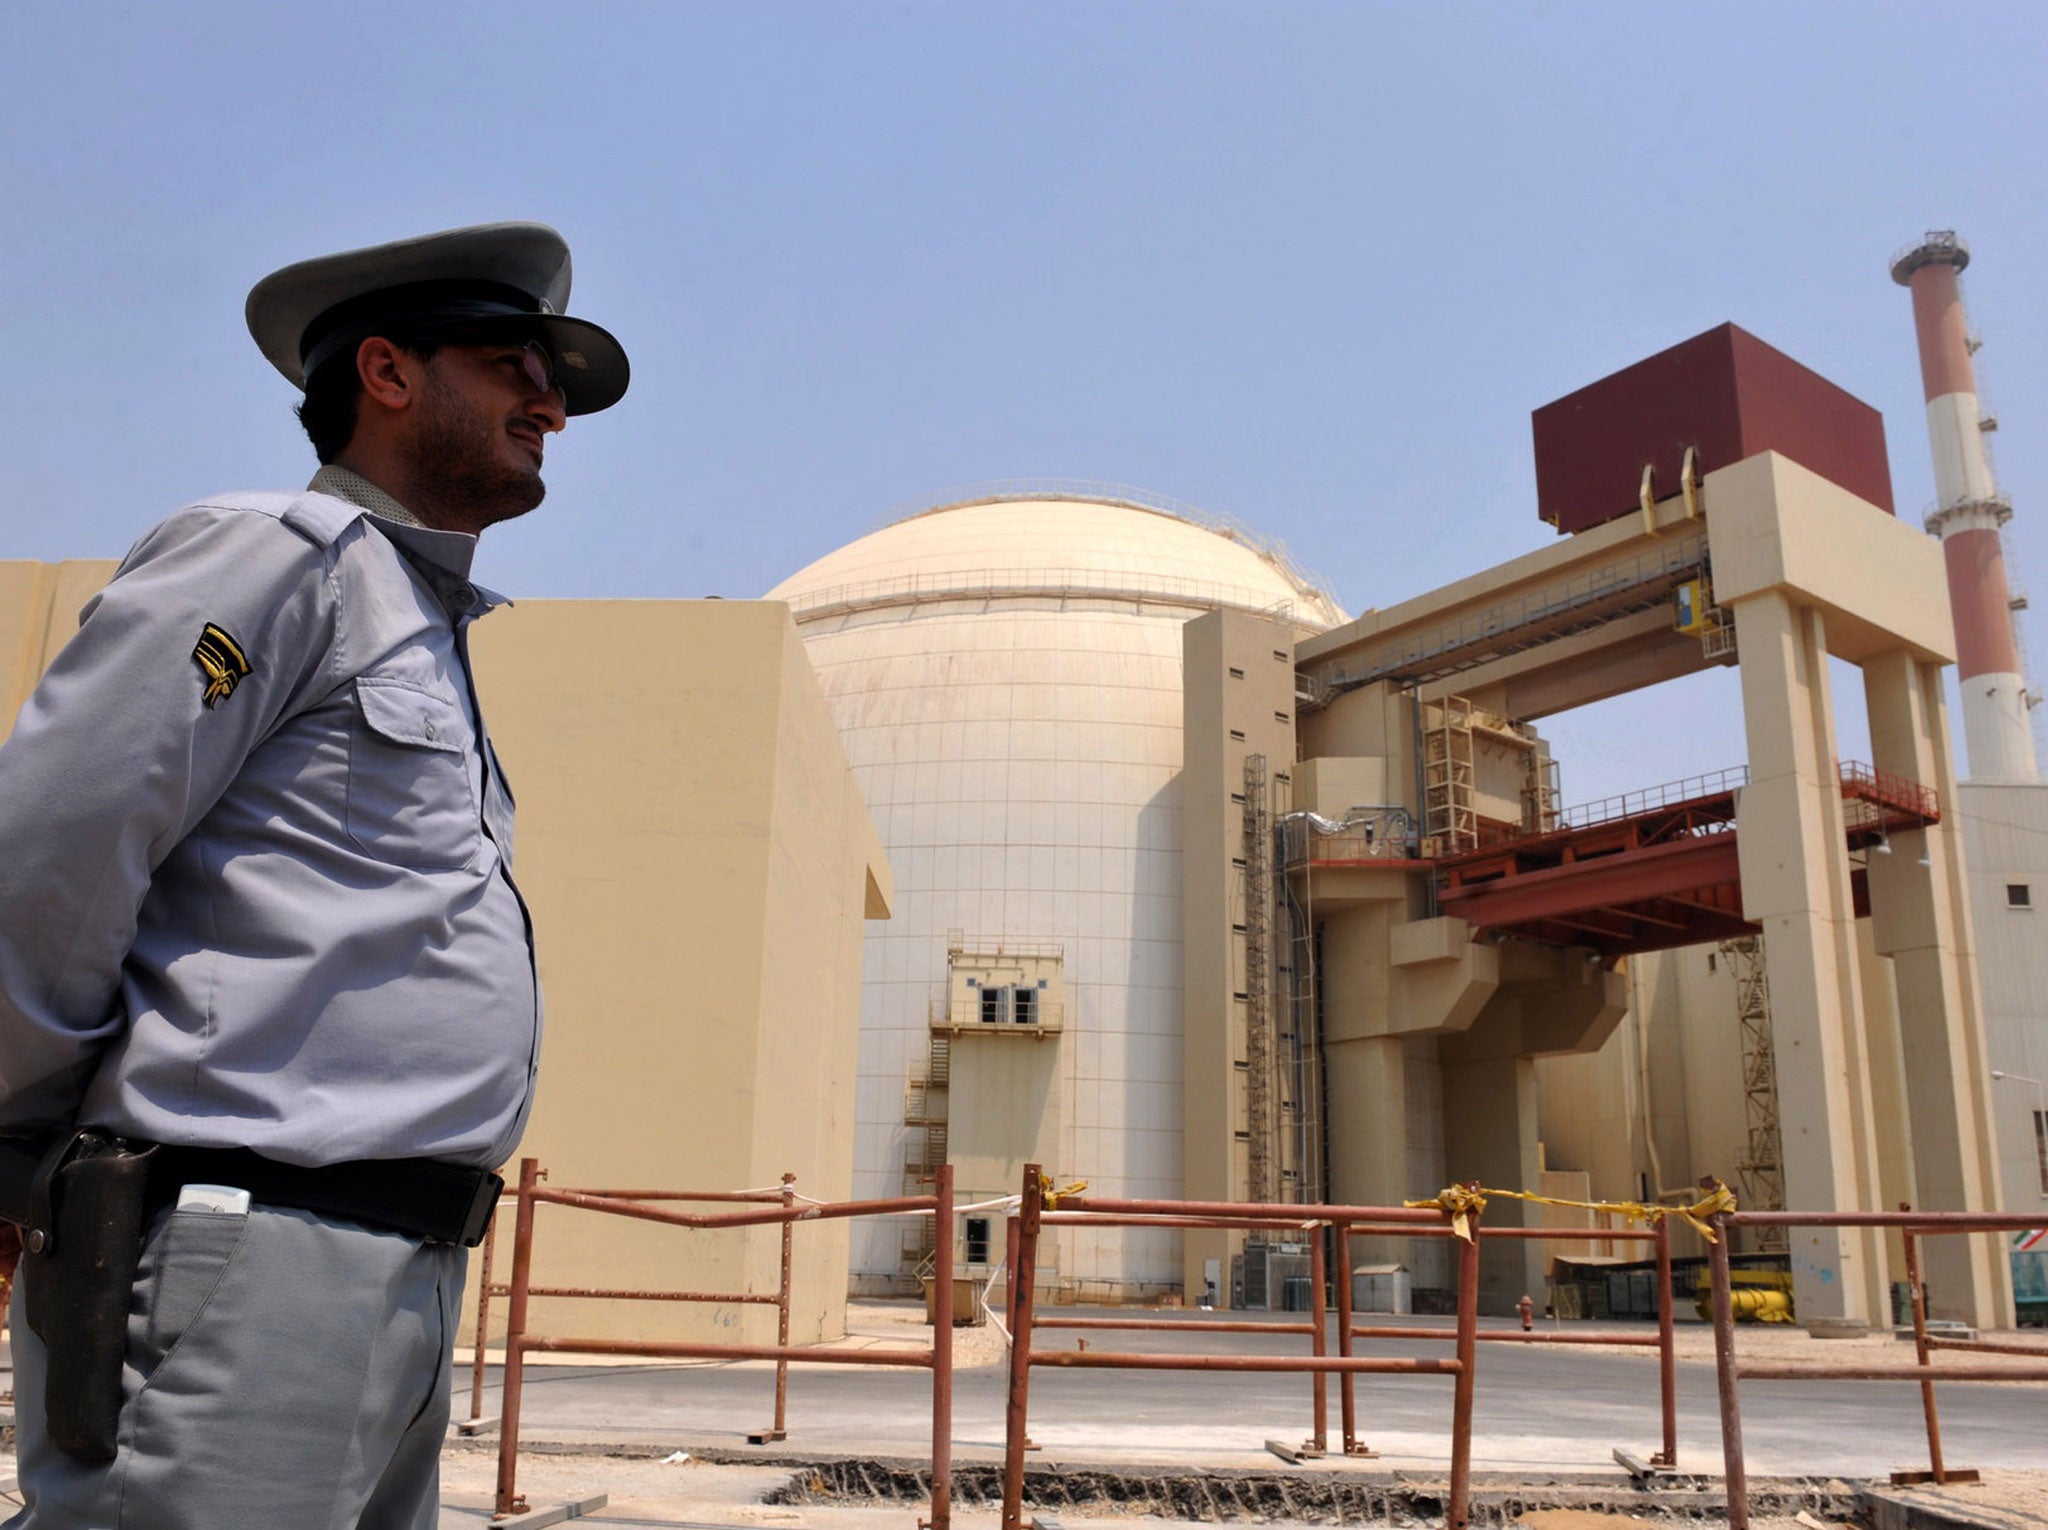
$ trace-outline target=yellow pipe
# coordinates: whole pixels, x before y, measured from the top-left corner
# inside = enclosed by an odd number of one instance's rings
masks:
[[[1791,1295],[1786,1291],[1754,1286],[1736,1286],[1730,1293],[1734,1320],[1764,1323],[1790,1323],[1794,1321]],[[1703,1286],[1696,1296],[1695,1307],[1697,1314],[1704,1320],[1711,1320],[1711,1292]]]

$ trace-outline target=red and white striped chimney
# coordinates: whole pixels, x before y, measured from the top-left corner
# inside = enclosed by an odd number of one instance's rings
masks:
[[[1972,348],[1957,277],[1971,259],[1966,244],[1952,231],[1937,231],[1893,261],[1891,275],[1912,294],[1938,498],[1925,527],[1942,538],[1956,635],[1964,730],[1971,780],[2032,782],[2039,779],[2027,686],[2020,658],[1999,528],[2012,516],[2010,501],[1998,491],[1985,446],[1971,356]]]

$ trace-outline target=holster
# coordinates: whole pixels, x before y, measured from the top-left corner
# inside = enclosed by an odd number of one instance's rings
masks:
[[[114,1459],[131,1293],[139,1262],[148,1200],[149,1161],[156,1147],[132,1144],[94,1127],[64,1135],[42,1155],[30,1180],[26,1207],[9,1203],[9,1185],[19,1184],[18,1166],[0,1162],[0,1213],[24,1212],[24,1318],[47,1350],[44,1409],[49,1437],[58,1448],[81,1462],[98,1463]]]

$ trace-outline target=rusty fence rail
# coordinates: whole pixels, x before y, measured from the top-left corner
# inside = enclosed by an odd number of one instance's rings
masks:
[[[1576,1333],[1533,1328],[1525,1311],[1523,1330],[1475,1332],[1475,1342],[1582,1345],[1594,1344],[1657,1349],[1662,1433],[1661,1448],[1648,1456],[1648,1466],[1675,1469],[1677,1462],[1676,1373],[1674,1293],[1669,1217],[1659,1216],[1652,1227],[1580,1229],[1499,1226],[1483,1228],[1475,1216],[1471,1226],[1474,1241],[1499,1238],[1553,1242],[1623,1241],[1652,1244],[1657,1268],[1658,1333],[1654,1334]],[[1338,1260],[1336,1285],[1340,1355],[1351,1356],[1353,1339],[1461,1342],[1460,1331],[1455,1329],[1360,1325],[1353,1320],[1351,1280],[1351,1239],[1378,1231],[1341,1222],[1335,1244]],[[1345,1455],[1368,1457],[1376,1455],[1357,1438],[1354,1374],[1345,1371],[1340,1379],[1342,1444]],[[1457,1236],[1452,1228],[1405,1229],[1410,1236]],[[1311,1286],[1321,1284],[1320,1245],[1312,1256]],[[1318,1397],[1318,1444],[1323,1435]]]
[[[1917,1246],[1924,1237],[2008,1233],[2038,1226],[2039,1217],[1994,1213],[1917,1212],[1906,1208],[1890,1213],[1761,1211],[1713,1213],[1714,1240],[1709,1247],[1715,1352],[1720,1403],[1729,1530],[1748,1530],[1750,1518],[1738,1391],[1741,1380],[1855,1380],[1916,1382],[1920,1388],[1927,1434],[1930,1470],[1894,1472],[1893,1481],[1947,1483],[1977,1480],[1976,1470],[1949,1468],[1944,1461],[1935,1393],[1936,1382],[2048,1381],[2048,1346],[2004,1345],[1944,1338],[1928,1333]],[[1911,1365],[1741,1365],[1736,1357],[1728,1231],[1741,1227],[1830,1227],[1895,1229],[1901,1235],[1912,1302],[1916,1362]],[[1931,1354],[1940,1348],[2044,1360],[2041,1366],[2010,1367],[1968,1366],[1934,1367]]]
[[[777,1362],[776,1438],[783,1427],[788,1362],[923,1367],[932,1373],[932,1467],[929,1530],[950,1530],[953,1294],[953,1171],[949,1165],[935,1170],[932,1194],[860,1201],[797,1204],[792,1179],[786,1175],[782,1190],[705,1193],[662,1191],[593,1191],[544,1188],[537,1159],[521,1159],[517,1193],[512,1276],[501,1292],[508,1297],[502,1412],[495,1513],[500,1518],[526,1510],[515,1485],[525,1357],[536,1352],[628,1356],[656,1359],[769,1360]],[[840,1351],[790,1345],[788,1307],[792,1235],[795,1224],[857,1217],[931,1215],[936,1226],[932,1346],[917,1351]],[[531,1280],[537,1208],[545,1203],[676,1227],[708,1230],[777,1225],[783,1234],[780,1296],[610,1290],[535,1286]],[[778,1341],[773,1345],[635,1340],[532,1334],[528,1328],[528,1303],[533,1296],[726,1302],[741,1301],[779,1304]],[[754,1203],[749,1210],[701,1213],[670,1209],[673,1203]]]
[[[1464,1530],[1469,1522],[1479,1263],[1476,1213],[1469,1222],[1476,1236],[1458,1240],[1456,1356],[1449,1359],[1366,1357],[1347,1352],[1327,1354],[1322,1230],[1343,1225],[1361,1234],[1453,1236],[1452,1213],[1441,1207],[1377,1207],[1178,1201],[1061,1196],[1050,1205],[1039,1165],[1025,1167],[1022,1198],[1010,1238],[1008,1309],[1011,1331],[1001,1523],[1005,1530],[1023,1530],[1023,1477],[1028,1438],[1030,1373],[1036,1367],[1307,1373],[1311,1378],[1315,1434],[1309,1448],[1321,1448],[1326,1438],[1326,1385],[1330,1373],[1349,1378],[1361,1373],[1452,1376],[1454,1383],[1450,1474],[1446,1519],[1448,1530]],[[1311,1231],[1310,1319],[1299,1323],[1212,1321],[1199,1319],[1037,1318],[1034,1285],[1039,1240],[1043,1227],[1062,1225]],[[1032,1339],[1037,1329],[1246,1331],[1309,1336],[1309,1355],[1242,1355],[1033,1350]]]
[[[775,1294],[740,1292],[702,1292],[584,1287],[529,1287],[528,1295],[555,1298],[655,1301],[724,1305],[775,1305],[778,1310],[778,1345],[788,1344],[792,1266],[792,1223],[782,1224],[778,1290]],[[511,1295],[511,1284],[493,1282],[498,1223],[494,1214],[482,1248],[472,1358],[470,1417],[457,1427],[463,1434],[478,1434],[492,1422],[483,1413],[488,1334],[493,1298]],[[795,1174],[784,1173],[779,1189],[717,1192],[578,1188],[572,1194],[647,1203],[740,1204],[751,1203],[793,1206],[797,1198]],[[760,1444],[786,1439],[787,1360],[777,1361],[772,1422],[749,1435],[750,1443]],[[499,1201],[499,1208],[519,1203],[516,1189]]]

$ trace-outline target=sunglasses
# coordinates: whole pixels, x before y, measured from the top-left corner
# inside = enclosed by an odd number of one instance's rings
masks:
[[[397,342],[403,344],[415,340],[446,344],[517,348],[517,363],[532,387],[540,393],[552,393],[566,406],[566,391],[560,382],[553,355],[542,341],[536,338],[517,339],[506,335],[501,328],[484,327],[466,323],[446,324],[423,324]]]
[[[565,391],[558,379],[552,355],[539,340],[527,340],[521,349],[519,361],[525,375],[537,391],[554,394],[566,403]]]

